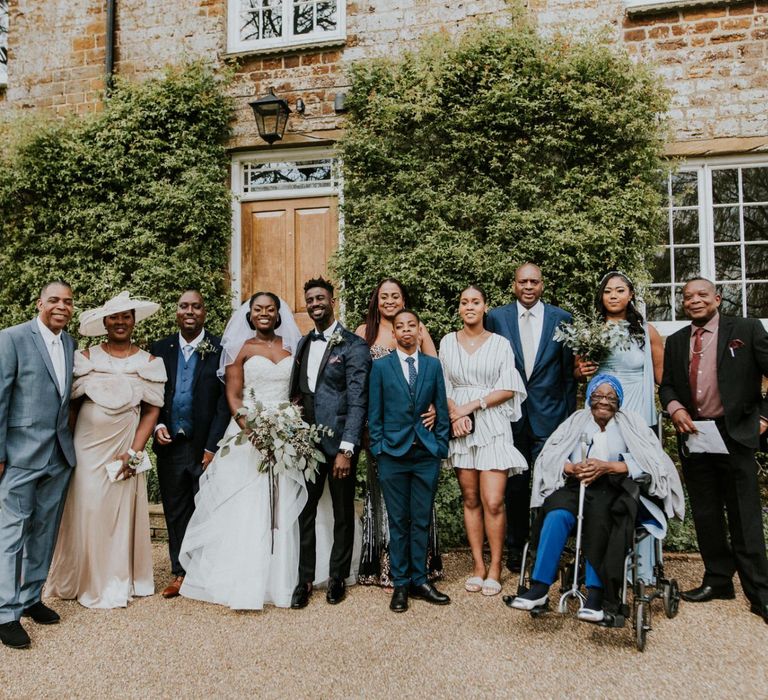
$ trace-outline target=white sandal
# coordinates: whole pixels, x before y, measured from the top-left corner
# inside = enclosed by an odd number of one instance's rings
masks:
[[[466,591],[472,593],[476,593],[481,591],[484,585],[484,581],[482,577],[477,576],[473,576],[466,580],[464,586]]]
[[[481,591],[482,595],[490,597],[490,596],[494,596],[500,593],[502,589],[502,587],[500,583],[494,579],[488,577],[483,583]]]

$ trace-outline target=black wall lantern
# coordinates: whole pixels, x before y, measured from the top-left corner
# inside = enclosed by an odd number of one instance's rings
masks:
[[[269,93],[255,101],[250,103],[257,124],[258,132],[261,138],[271,145],[275,142],[282,139],[286,128],[288,117],[291,111],[286,100],[276,96],[271,87]]]

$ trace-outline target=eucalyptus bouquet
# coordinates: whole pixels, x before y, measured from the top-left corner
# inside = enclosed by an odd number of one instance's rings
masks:
[[[561,324],[555,332],[553,340],[563,343],[572,350],[575,355],[598,364],[604,362],[613,351],[619,351],[629,349],[631,341],[629,330],[629,325],[628,321],[606,322],[600,317],[596,315],[589,316],[576,314],[572,323]]]
[[[317,446],[325,435],[332,435],[334,431],[321,425],[311,425],[303,421],[299,407],[286,401],[275,405],[265,405],[255,399],[254,392],[250,389],[251,407],[242,406],[235,418],[244,418],[246,428],[222,441],[220,453],[222,457],[226,456],[232,443],[239,446],[249,441],[261,456],[257,470],[276,476],[290,470],[300,470],[308,481],[314,482],[319,463],[324,462],[326,458]]]

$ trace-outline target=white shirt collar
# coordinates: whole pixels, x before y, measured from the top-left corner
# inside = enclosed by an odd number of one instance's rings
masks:
[[[183,348],[188,345],[195,349],[205,337],[205,329],[203,329],[199,335],[191,341],[187,342],[179,331],[179,339],[180,347]]]
[[[334,320],[332,324],[322,332],[325,339],[328,341],[333,333],[335,332],[339,324],[338,320]],[[317,331],[316,327],[314,330]]]
[[[50,346],[53,341],[61,339],[61,331],[57,334],[52,331],[43,323],[39,315],[36,318],[37,323],[44,340],[46,346]]]
[[[529,309],[524,306],[518,302],[518,318],[522,318],[523,312],[529,311],[532,316],[538,318],[543,314],[544,306],[540,299]]]
[[[404,352],[397,346],[396,351],[401,362],[402,363],[406,363],[406,358],[413,357],[415,361],[414,367],[418,365],[418,359],[419,351],[417,350],[411,355]]]

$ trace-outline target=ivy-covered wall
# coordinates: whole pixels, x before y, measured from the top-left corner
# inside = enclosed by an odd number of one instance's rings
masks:
[[[542,38],[521,19],[508,28],[480,26],[457,40],[439,34],[417,51],[399,58],[365,61],[353,64],[347,128],[341,145],[345,177],[344,242],[335,260],[336,275],[343,280],[349,325],[361,322],[371,291],[381,277],[394,276],[404,281],[435,340],[459,325],[456,310],[460,291],[471,282],[484,286],[492,306],[512,301],[514,269],[529,260],[542,266],[547,301],[583,310],[591,305],[599,278],[607,269],[618,268],[643,279],[658,236],[664,127],[659,116],[666,111],[666,95],[655,78],[624,55],[596,41],[577,43],[562,37]],[[436,499],[443,543],[453,546],[464,540],[460,495],[454,474],[444,473]]]
[[[212,68],[198,63],[168,70],[164,77],[136,84],[121,80],[99,114],[63,121],[44,121],[39,117],[0,122],[0,328],[31,318],[39,288],[44,281],[61,276],[72,284],[78,311],[100,304],[123,289],[162,303],[162,312],[136,327],[135,338],[142,344],[175,329],[175,301],[186,286],[200,287],[208,302],[211,327],[220,330],[231,309],[226,281],[231,217],[227,154],[222,144],[228,135],[231,107]]]

